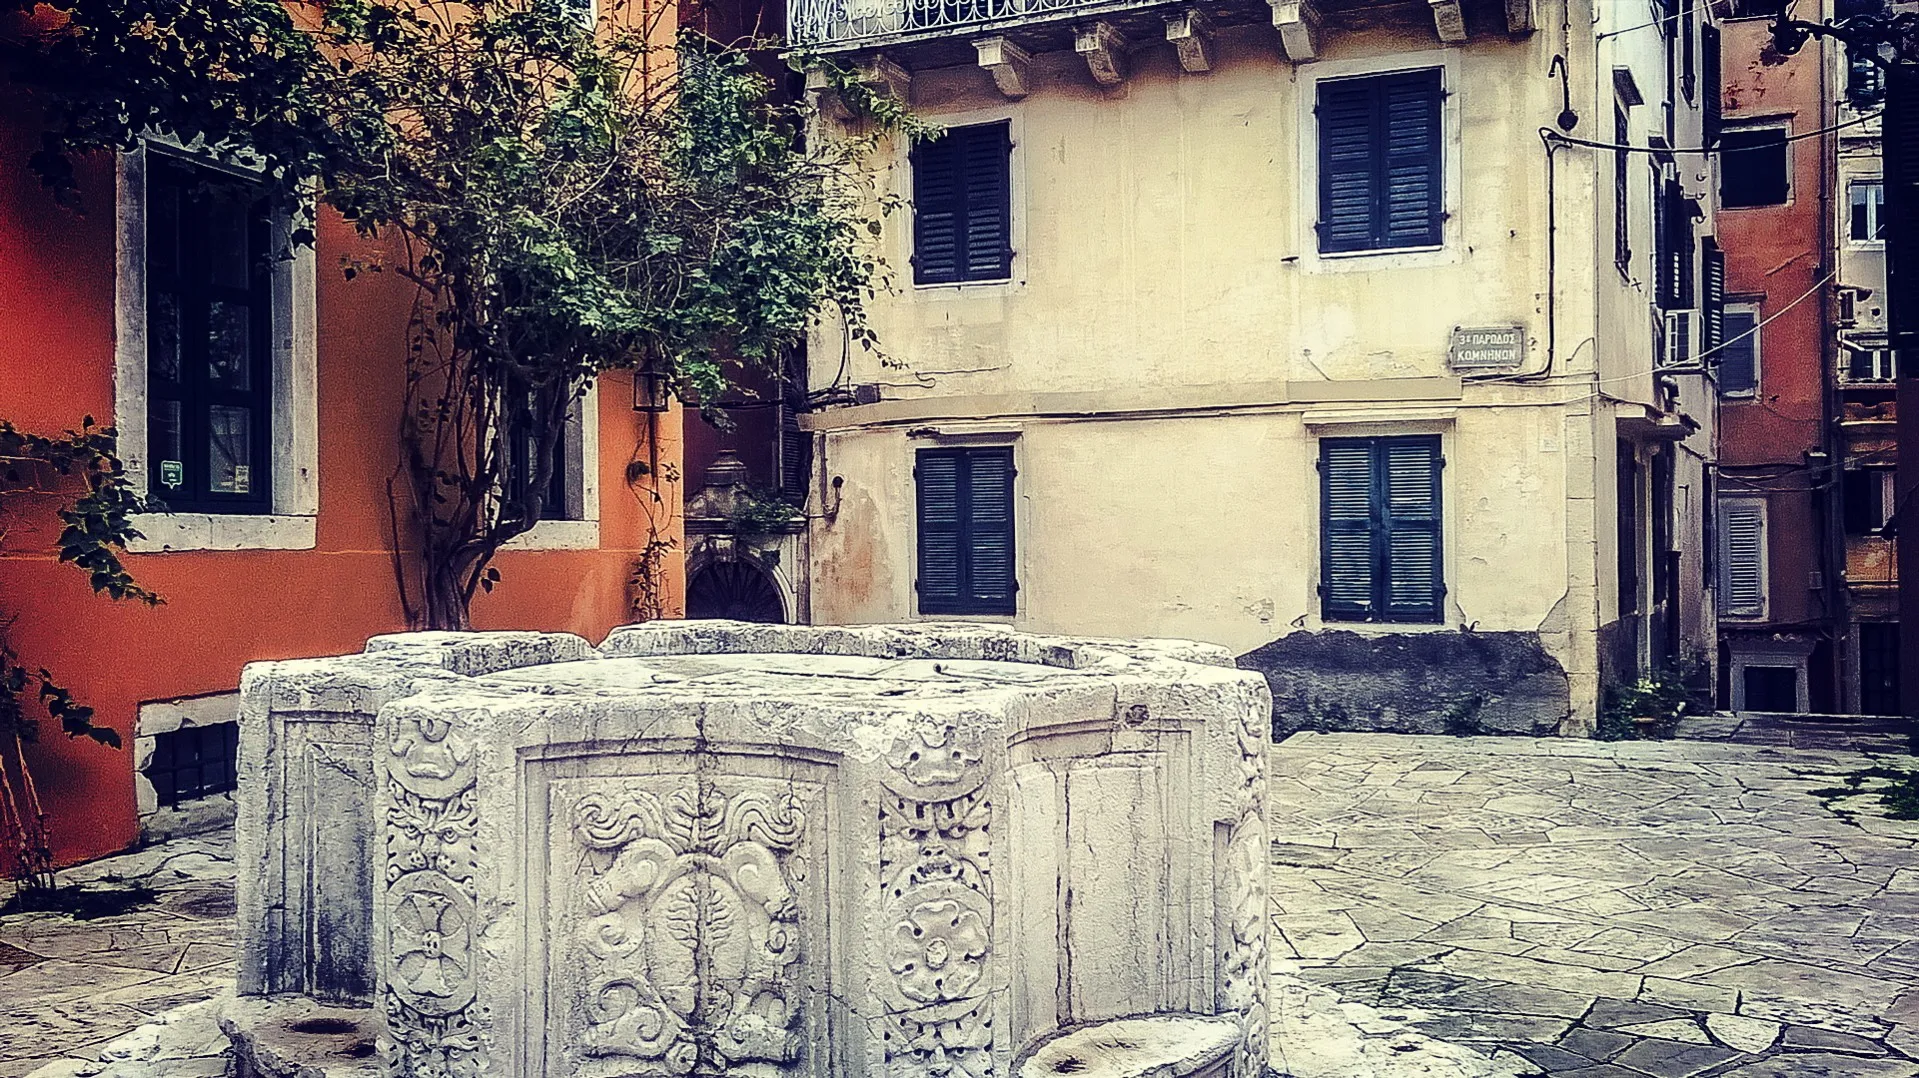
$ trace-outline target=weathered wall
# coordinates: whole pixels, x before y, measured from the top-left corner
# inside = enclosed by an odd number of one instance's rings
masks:
[[[1464,632],[1367,635],[1345,630],[1293,633],[1238,658],[1239,666],[1263,673],[1274,697],[1273,729],[1276,739],[1296,731],[1375,730],[1416,733],[1506,733],[1528,735],[1555,733],[1571,712],[1570,685],[1563,666],[1544,649],[1536,632]]]
[[[1592,717],[1599,693],[1598,629],[1614,616],[1614,404],[1652,402],[1651,320],[1643,287],[1612,270],[1610,201],[1594,198],[1610,156],[1573,147],[1557,154],[1557,215],[1548,216],[1547,156],[1538,134],[1563,108],[1560,83],[1544,74],[1563,43],[1557,31],[1517,38],[1478,32],[1464,46],[1440,48],[1423,6],[1418,19],[1323,34],[1323,60],[1296,66],[1281,58],[1269,29],[1222,32],[1211,72],[1181,75],[1167,46],[1136,48],[1128,81],[1101,91],[1070,52],[1037,55],[1031,94],[1011,103],[973,66],[913,71],[912,107],[940,124],[1012,120],[1013,279],[1006,283],[912,287],[909,213],[896,214],[879,244],[902,286],[872,306],[884,356],[842,355],[837,326],[815,340],[814,389],[877,386],[881,402],[808,416],[822,436],[825,477],[812,540],[815,616],[824,623],[896,620],[914,617],[913,450],[976,441],[1016,446],[1020,626],[1044,631],[1190,636],[1244,652],[1327,628],[1338,638],[1527,634],[1561,671],[1570,703],[1533,709]],[[1326,626],[1319,620],[1317,439],[1327,436],[1440,432],[1444,439],[1447,600],[1443,627]],[[1315,243],[1315,79],[1444,64],[1448,220],[1442,250],[1322,259]],[[1453,326],[1522,325],[1532,380],[1459,381],[1447,371],[1446,346]],[[1573,41],[1571,91],[1582,137],[1611,129],[1593,118],[1614,64],[1649,64],[1641,83],[1663,89],[1663,48],[1655,41],[1613,39],[1602,66],[1590,38]],[[892,146],[881,162],[889,191],[911,195],[904,148]],[[1652,11],[1608,10],[1607,25],[1646,23]],[[1651,217],[1641,196],[1636,246],[1650,253]],[[1681,534],[1698,554],[1696,496]],[[1538,25],[1558,27],[1565,11],[1541,4]],[[1575,2],[1572,25],[1591,25],[1593,11]],[[1710,616],[1696,605],[1689,623],[1697,634]],[[1595,385],[1602,355],[1617,374]]]
[[[1729,398],[1722,403],[1721,463],[1727,473],[1721,489],[1725,496],[1753,494],[1768,500],[1769,566],[1768,625],[1797,625],[1827,616],[1809,582],[1819,563],[1822,523],[1804,489],[1827,477],[1807,472],[1804,454],[1823,444],[1826,337],[1823,296],[1815,293],[1829,270],[1821,238],[1825,212],[1824,138],[1789,143],[1790,199],[1785,205],[1720,209],[1719,226],[1727,257],[1728,297],[1758,302],[1763,319],[1758,394],[1749,400]],[[1754,120],[1787,120],[1794,135],[1817,130],[1824,122],[1820,48],[1810,47],[1790,58],[1771,50],[1766,19],[1729,20],[1725,28],[1724,116],[1729,124]]]
[[[310,550],[194,551],[131,555],[127,564],[140,582],[167,597],[155,610],[93,597],[83,574],[53,560],[53,499],[11,498],[0,531],[0,612],[14,618],[7,639],[29,664],[47,667],[128,744],[119,752],[51,733],[30,750],[62,861],[95,856],[126,846],[136,836],[131,735],[139,702],[235,690],[246,661],[356,651],[365,637],[406,627],[393,578],[386,483],[396,470],[403,334],[410,295],[390,273],[346,281],[336,269],[343,254],[376,255],[334,213],[322,212],[318,225],[319,507],[316,546]],[[114,179],[110,159],[82,161],[83,216],[54,207],[24,163],[37,144],[18,97],[0,98],[0,416],[36,431],[57,432],[91,415],[104,424],[114,415]],[[630,410],[630,380],[614,374],[603,380],[600,416],[600,547],[586,550],[506,551],[498,557],[502,585],[473,604],[476,626],[567,630],[595,638],[631,618],[627,581],[648,531],[649,488],[628,483],[629,459],[678,461],[679,415],[660,416],[657,442],[649,442],[648,416]],[[670,484],[660,515],[670,537],[677,536],[679,488]],[[669,566],[670,602],[679,603],[678,561]]]

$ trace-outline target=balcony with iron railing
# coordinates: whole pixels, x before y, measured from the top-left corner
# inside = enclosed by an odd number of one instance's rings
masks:
[[[1472,33],[1520,34],[1533,30],[1534,0],[788,0],[786,35],[791,46],[804,53],[820,55],[863,53],[918,67],[976,62],[991,72],[1002,90],[1015,97],[1024,94],[1025,65],[1035,53],[1061,51],[1080,54],[1098,81],[1109,84],[1123,78],[1126,53],[1152,40],[1173,44],[1181,67],[1192,73],[1210,68],[1214,33],[1260,27],[1294,63],[1318,58],[1322,31],[1422,26],[1442,43],[1458,44]]]

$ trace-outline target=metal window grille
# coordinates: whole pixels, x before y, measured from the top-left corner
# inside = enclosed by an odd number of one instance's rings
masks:
[[[145,773],[155,789],[159,804],[168,805],[233,789],[237,783],[238,723],[217,723],[203,726],[189,727],[156,735],[154,753]]]

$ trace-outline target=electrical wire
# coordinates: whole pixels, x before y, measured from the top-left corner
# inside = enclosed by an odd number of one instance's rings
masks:
[[[1538,130],[1542,138],[1551,142],[1588,148],[1650,154],[1724,155],[1726,149],[1705,147],[1670,148],[1621,144],[1574,138],[1548,127],[1543,127]],[[1855,118],[1809,131],[1786,136],[1780,142],[1789,143],[1817,137],[1878,119],[1885,110],[1881,109]]]
[[[1615,30],[1598,33],[1594,38],[1601,40],[1641,30],[1678,22],[1678,15],[1666,16],[1644,23]]]
[[[1829,272],[1807,290],[1764,319],[1757,322],[1750,329],[1699,353],[1691,362],[1698,363],[1739,342],[1755,335],[1764,327],[1818,292],[1820,288],[1835,278],[1837,270]],[[1587,384],[1604,385],[1635,380],[1664,372],[1656,367],[1649,371],[1602,379],[1588,379],[1580,375],[1561,375],[1555,377]],[[1471,384],[1513,383],[1538,380],[1535,376],[1519,375],[1495,375],[1472,378]],[[1678,373],[1697,373],[1682,371]]]

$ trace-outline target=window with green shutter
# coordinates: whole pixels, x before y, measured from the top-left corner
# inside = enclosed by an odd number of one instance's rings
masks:
[[[1432,246],[1442,243],[1443,195],[1441,104],[1444,97],[1439,68],[1387,75],[1323,80],[1318,84],[1316,106],[1319,154],[1319,251],[1330,253]]]
[[[1440,442],[1437,435],[1322,439],[1319,466],[1321,485],[1321,607],[1324,620],[1424,623],[1441,621],[1444,595],[1441,525]]]
[[[918,529],[918,609],[921,614],[1015,614],[1016,598],[1013,486],[1015,471],[1010,446],[920,449],[916,462]]]
[[[1010,123],[1000,123],[950,128],[941,136],[919,143],[912,152],[914,215],[914,281],[919,285],[1008,279],[1011,275],[1010,200]]]

